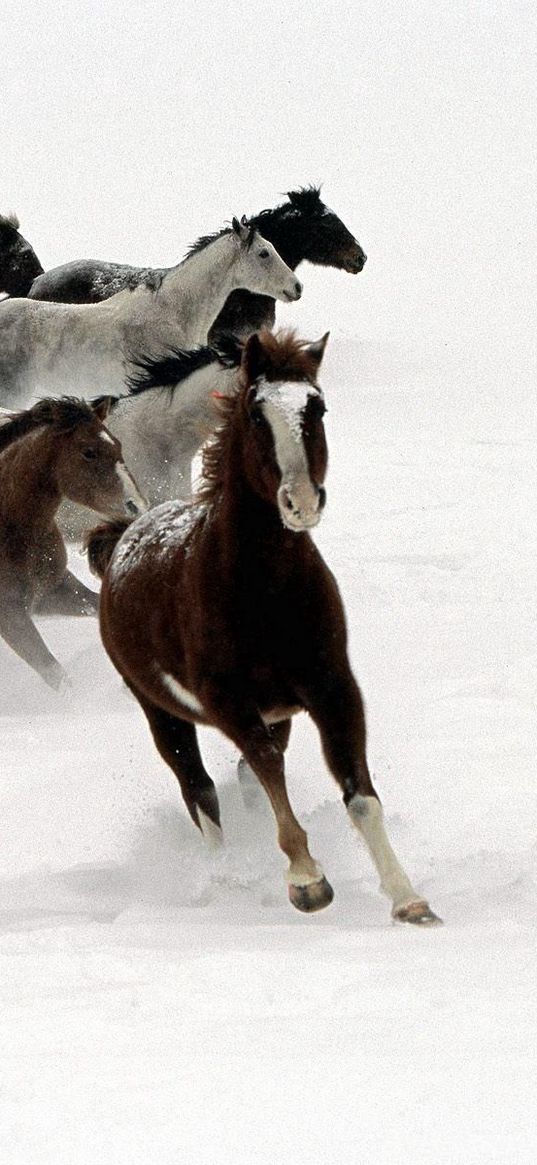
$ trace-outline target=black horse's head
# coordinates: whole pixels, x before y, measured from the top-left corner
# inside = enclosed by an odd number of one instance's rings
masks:
[[[34,278],[43,273],[43,269],[32,247],[22,236],[19,232],[19,222],[15,215],[4,216],[0,215],[0,291],[16,297],[27,296]]]
[[[320,187],[309,186],[288,193],[289,203],[288,215],[289,221],[293,221],[303,243],[304,258],[313,264],[333,266],[354,274],[361,271],[366,261],[367,256],[355,238],[341,220],[320,198]]]

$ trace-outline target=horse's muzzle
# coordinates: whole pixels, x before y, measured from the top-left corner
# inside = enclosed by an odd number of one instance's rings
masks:
[[[294,291],[284,290],[283,295],[285,301],[289,302],[293,302],[298,300],[301,298],[303,287],[300,281],[297,279],[294,287]]]
[[[358,244],[344,255],[342,263],[343,268],[346,272],[355,274],[361,272],[367,260],[367,255]]]

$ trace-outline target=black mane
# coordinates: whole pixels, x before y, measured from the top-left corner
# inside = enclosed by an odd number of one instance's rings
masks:
[[[201,346],[191,350],[172,349],[164,355],[157,357],[140,357],[132,362],[140,371],[127,378],[128,395],[136,395],[152,388],[172,388],[186,379],[196,371],[218,361],[223,367],[232,367],[240,365],[242,346],[233,336],[219,338],[218,346]]]
[[[295,191],[289,191],[287,195],[287,201],[272,208],[267,208],[252,217],[249,221],[259,227],[262,234],[262,223],[267,217],[271,219],[280,218],[288,214],[293,208],[302,215],[307,216],[315,214],[320,214],[325,210],[325,206],[320,197],[321,186],[308,185],[299,188]]]

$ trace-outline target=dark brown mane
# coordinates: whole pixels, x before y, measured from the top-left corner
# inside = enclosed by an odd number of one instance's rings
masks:
[[[219,423],[211,440],[205,445],[202,455],[202,472],[203,480],[195,495],[194,502],[209,505],[216,500],[223,482],[232,423],[239,402],[245,390],[240,386],[233,394],[220,396],[214,399],[214,407],[219,419]]]
[[[308,351],[308,342],[297,338],[295,330],[289,329],[282,329],[275,334],[267,329],[263,329],[258,333],[265,355],[262,374],[267,381],[272,382],[280,380],[289,381],[307,381],[315,384],[318,368],[318,364]]]
[[[0,428],[0,452],[16,440],[26,435],[40,425],[51,425],[59,432],[68,432],[84,421],[89,422],[95,420],[95,415],[90,406],[84,402],[75,398],[66,397],[61,399],[45,398],[31,408],[12,415],[12,419]]]

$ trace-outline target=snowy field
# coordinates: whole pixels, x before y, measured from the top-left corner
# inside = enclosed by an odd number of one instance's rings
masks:
[[[314,29],[300,10],[294,32],[331,48],[319,65],[321,89],[333,84],[334,127],[310,94],[300,93],[295,113],[302,143],[291,173],[289,134],[267,146],[254,178],[260,93],[252,92],[251,121],[237,130],[249,163],[242,171],[239,156],[196,205],[189,181],[181,187],[186,217],[170,199],[168,170],[150,216],[151,183],[142,169],[128,180],[120,209],[113,150],[120,130],[138,113],[122,105],[103,148],[103,191],[89,182],[94,149],[84,138],[86,74],[79,92],[83,189],[75,196],[73,173],[40,160],[50,186],[43,206],[17,157],[13,127],[20,90],[12,76],[6,141],[14,162],[2,203],[13,205],[45,265],[83,254],[170,263],[192,237],[237,212],[259,210],[290,185],[325,177],[325,198],[356,233],[370,258],[361,276],[303,267],[304,300],[278,314],[311,339],[332,328],[323,371],[330,457],[327,509],[315,537],[340,583],[347,609],[353,664],[367,703],[371,767],[395,847],[411,878],[446,924],[430,931],[392,925],[370,861],[348,821],[305,716],[294,722],[287,769],[291,798],[336,894],[328,910],[307,918],[289,905],[270,812],[244,809],[235,777],[237,751],[213,731],[202,732],[203,757],[219,788],[226,848],[211,855],[187,816],[172,776],[156,753],[141,713],[103,654],[95,621],[42,620],[40,629],[73,680],[69,696],[56,697],[0,643],[0,754],[3,762],[0,837],[0,1159],[3,1165],[441,1165],[535,1165],[537,844],[536,385],[531,79],[535,33],[530,5],[427,6],[359,3],[351,30],[362,69],[358,81],[347,60],[342,72],[361,116],[349,110],[332,62],[351,35],[323,16]],[[72,27],[71,71],[107,38],[90,16]],[[52,85],[41,94],[45,115],[56,111],[66,157],[75,132]],[[175,14],[165,5],[148,56],[167,45]],[[294,40],[272,66],[272,80],[289,76]],[[28,134],[38,98],[33,92],[21,102],[20,123]],[[71,568],[87,580],[86,563],[73,548]],[[192,157],[194,190],[204,189],[199,158]],[[248,48],[253,53],[254,28],[241,4]],[[162,165],[165,149],[152,144],[151,165]],[[143,4],[134,4],[135,28],[143,32]],[[8,2],[14,24],[28,5]],[[175,116],[166,105],[161,145]],[[172,204],[181,238],[169,237]],[[126,6],[113,5],[118,36]],[[102,206],[102,220],[88,216],[92,199]],[[223,21],[226,47],[233,43],[230,17]],[[146,106],[138,131],[151,137]],[[122,51],[117,68],[125,81],[128,54]],[[61,181],[69,196],[70,219],[60,199]],[[45,51],[60,51],[49,28]],[[65,92],[76,92],[68,69]]]

